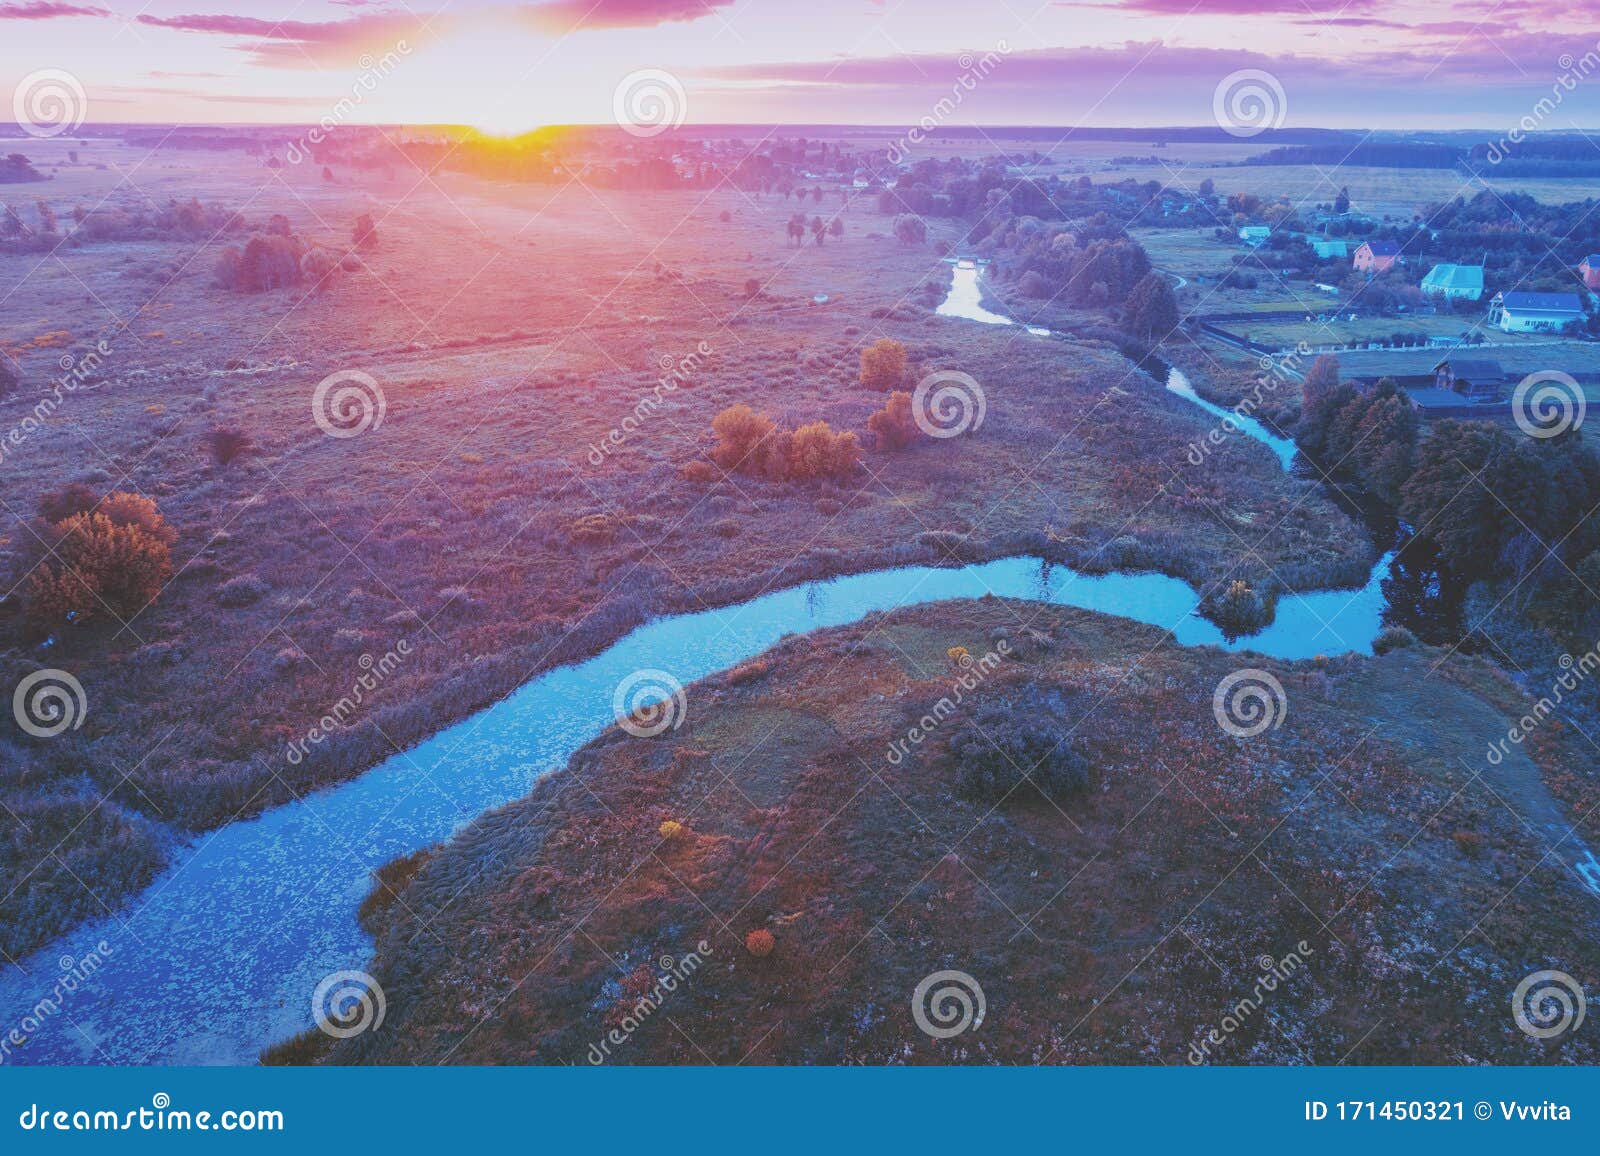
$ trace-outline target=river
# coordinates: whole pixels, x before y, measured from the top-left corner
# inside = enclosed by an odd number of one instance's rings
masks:
[[[871,612],[990,594],[1094,610],[1161,627],[1183,645],[1211,645],[1289,660],[1348,651],[1369,652],[1386,610],[1383,585],[1395,555],[1385,553],[1362,589],[1283,596],[1269,628],[1232,642],[1199,613],[1199,593],[1182,580],[1151,573],[1084,574],[1030,557],[1013,557],[955,568],[905,567],[807,583],[716,610],[657,619],[634,630],[591,659],[537,676],[501,701],[350,781],[196,838],[177,852],[165,873],[115,917],[81,928],[0,975],[0,1039],[21,1028],[46,996],[60,1004],[5,1062],[159,1064],[251,1063],[263,1047],[312,1026],[311,992],[330,972],[367,967],[373,945],[354,917],[377,866],[448,837],[484,811],[518,798],[615,721],[611,702],[619,683],[642,670],[663,670],[683,685],[754,657],[789,634],[857,622]],[[977,270],[959,267],[945,313],[998,325],[1012,322],[981,307]],[[92,956],[100,965],[94,975],[61,996],[57,984]],[[1288,468],[1269,431],[1241,423],[1240,432],[1267,444]],[[1189,390],[1178,395],[1213,410]]]

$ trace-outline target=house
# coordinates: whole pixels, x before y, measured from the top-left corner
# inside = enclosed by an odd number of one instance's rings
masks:
[[[1583,279],[1586,286],[1591,289],[1600,289],[1600,254],[1590,254],[1578,265],[1578,270]]]
[[[1480,418],[1510,414],[1510,403],[1495,400],[1476,402],[1455,391],[1428,387],[1408,387],[1404,391],[1416,411],[1425,421],[1447,418]]]
[[[1441,263],[1434,266],[1423,279],[1420,287],[1424,294],[1447,299],[1476,301],[1480,299],[1484,288],[1484,266],[1448,264]]]
[[[1569,323],[1582,321],[1585,315],[1579,297],[1575,294],[1531,292],[1518,291],[1497,294],[1491,303],[1489,320],[1503,331],[1523,333],[1542,332],[1559,332]]]
[[[1362,243],[1355,252],[1353,259],[1353,268],[1358,271],[1373,274],[1380,273],[1387,270],[1400,261],[1399,247],[1395,242],[1375,240]]]
[[[1264,226],[1245,226],[1238,229],[1238,236],[1240,240],[1253,247],[1257,247],[1268,239],[1272,233],[1270,227]]]
[[[1499,399],[1501,386],[1508,377],[1499,362],[1490,359],[1456,358],[1440,361],[1434,368],[1434,388],[1455,393],[1476,401],[1494,401]]]
[[[1319,259],[1344,258],[1349,257],[1349,246],[1347,241],[1340,239],[1308,239],[1309,244]]]

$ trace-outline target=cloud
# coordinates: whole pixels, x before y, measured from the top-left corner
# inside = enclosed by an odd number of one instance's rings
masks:
[[[235,47],[252,54],[256,63],[277,67],[296,68],[352,64],[364,52],[382,53],[393,49],[401,41],[423,35],[431,22],[426,15],[384,10],[323,22],[267,19],[233,14],[194,14],[169,17],[141,14],[136,18],[143,25],[189,33],[228,35],[242,39]]]
[[[0,20],[41,20],[77,16],[109,17],[113,13],[103,8],[55,2],[51,0],[35,0],[35,2],[11,3],[0,3]]]
[[[549,32],[564,33],[581,29],[648,28],[671,22],[691,22],[709,15],[716,9],[731,6],[735,0],[548,0],[548,2],[523,6],[521,13],[536,27]]]

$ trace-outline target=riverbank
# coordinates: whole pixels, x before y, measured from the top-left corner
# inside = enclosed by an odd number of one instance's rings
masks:
[[[1483,1000],[1555,959],[1590,983],[1600,971],[1596,901],[1540,834],[1570,814],[1543,784],[1583,765],[1582,738],[1559,733],[1492,766],[1483,751],[1514,720],[1518,698],[1486,662],[1456,659],[1447,680],[1425,677],[1437,651],[1258,665],[1283,688],[1270,727],[1247,739],[1225,733],[1212,709],[1212,692],[1239,664],[1221,651],[1173,646],[1153,630],[1070,609],[990,600],[915,609],[785,641],[758,662],[690,687],[683,725],[650,739],[611,729],[521,801],[484,817],[439,850],[386,910],[372,972],[389,1000],[384,1028],[335,1043],[315,1032],[298,1054],[351,1063],[591,1063],[589,1048],[631,1012],[635,980],[704,941],[706,964],[602,1063],[1190,1063],[1199,1045],[1204,1063],[1594,1063],[1600,1055],[1582,1033],[1544,1045],[1517,1030],[1501,999]],[[967,724],[1010,701],[1080,751],[1089,774],[1083,794],[969,799],[960,788],[959,736]],[[985,992],[982,1027],[943,1041],[919,1031],[908,1007],[920,980],[938,970],[964,971]],[[1295,973],[1244,1017],[1235,1013],[1266,965],[1296,955]],[[769,932],[771,954],[751,954],[746,936]]]

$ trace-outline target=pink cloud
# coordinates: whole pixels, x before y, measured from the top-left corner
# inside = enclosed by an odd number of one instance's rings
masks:
[[[428,16],[384,10],[323,22],[280,20],[229,14],[196,14],[165,17],[143,14],[136,18],[143,25],[183,32],[236,36],[243,39],[237,47],[251,53],[258,64],[289,68],[350,64],[362,53],[388,51],[403,39],[423,35],[430,23]]]
[[[652,27],[671,22],[688,22],[700,19],[717,9],[730,6],[735,0],[548,0],[548,2],[525,6],[521,11],[536,26],[547,31],[566,32],[584,28],[596,29],[634,27]]]
[[[51,0],[35,0],[35,2],[0,4],[0,20],[42,20],[65,17],[84,16],[109,17],[113,14],[108,9],[55,2]]]

